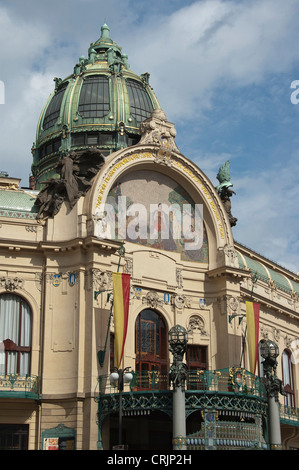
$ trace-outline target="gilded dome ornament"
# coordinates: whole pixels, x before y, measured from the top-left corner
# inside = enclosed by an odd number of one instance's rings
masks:
[[[149,73],[138,75],[130,69],[127,55],[123,53],[117,43],[110,38],[110,29],[105,23],[101,29],[101,35],[98,40],[90,44],[88,51],[88,57],[80,56],[71,74],[65,78],[54,78],[55,88],[42,110],[38,124],[36,140],[33,145],[32,151],[33,155],[32,173],[36,190],[41,190],[46,181],[56,177],[55,166],[62,158],[73,151],[80,154],[93,147],[101,151],[106,159],[113,152],[138,144],[140,137],[140,124],[146,119],[150,117],[152,111],[160,107],[157,97],[149,84]]]

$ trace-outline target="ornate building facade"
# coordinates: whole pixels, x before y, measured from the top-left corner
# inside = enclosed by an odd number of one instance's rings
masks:
[[[72,74],[64,80],[55,79],[55,89],[42,111],[34,143],[31,188],[21,188],[19,180],[2,173],[0,181],[0,448],[49,449],[109,449],[118,444],[120,397],[122,409],[121,441],[132,450],[170,450],[173,445],[173,387],[168,378],[173,358],[168,342],[168,333],[178,324],[188,332],[185,358],[186,372],[184,387],[186,427],[184,446],[189,449],[269,448],[269,402],[261,357],[254,373],[250,371],[245,301],[253,301],[260,305],[258,342],[262,345],[272,340],[279,348],[276,373],[281,385],[278,395],[282,449],[299,448],[298,387],[299,285],[298,276],[236,242],[231,228],[236,222],[230,209],[229,179],[219,176],[220,188],[215,188],[205,174],[179,150],[175,142],[176,130],[168,121],[149,83],[149,74],[138,76],[130,70],[126,56],[110,37],[109,28],[104,24],[100,39],[89,47],[88,59],[81,57]],[[121,369],[130,368],[133,376],[121,391],[108,379],[115,364],[112,272],[130,274],[129,320]]]

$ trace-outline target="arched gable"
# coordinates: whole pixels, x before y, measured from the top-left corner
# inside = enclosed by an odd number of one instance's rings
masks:
[[[92,234],[98,237],[97,224],[103,224],[101,212],[105,204],[109,203],[109,197],[122,196],[121,184],[127,185],[123,195],[128,195],[132,203],[147,205],[152,202],[157,205],[162,193],[161,189],[169,187],[169,194],[164,194],[170,204],[178,203],[180,207],[191,201],[196,208],[202,208],[202,217],[204,226],[203,241],[207,238],[208,248],[208,258],[197,254],[194,259],[186,257],[183,261],[209,262],[210,269],[217,267],[218,259],[217,254],[227,246],[233,246],[233,238],[230,223],[226,212],[217,192],[208,178],[194,163],[181,154],[174,143],[174,138],[175,131],[169,122],[153,117],[143,123],[144,130],[143,135],[139,144],[112,154],[103,166],[95,179],[92,190],[87,198],[89,218]],[[106,238],[113,238],[108,231]],[[186,252],[185,244],[181,252]],[[137,176],[143,174],[143,180]],[[196,220],[193,214],[192,220]],[[113,235],[115,235],[113,224]]]

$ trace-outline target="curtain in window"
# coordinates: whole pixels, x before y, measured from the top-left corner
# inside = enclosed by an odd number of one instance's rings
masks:
[[[31,325],[32,321],[31,310],[27,302],[20,297],[13,294],[4,294],[0,296],[0,375],[16,373],[23,375],[29,374],[30,366],[30,351],[27,350],[31,345]],[[10,339],[14,344],[9,351],[5,351],[4,345],[3,341]]]
[[[284,389],[286,393],[285,399],[284,397],[285,406],[289,406],[293,407],[294,405],[294,399],[293,378],[292,371],[291,356],[289,352],[290,351],[284,350],[282,354],[282,359],[283,381]]]

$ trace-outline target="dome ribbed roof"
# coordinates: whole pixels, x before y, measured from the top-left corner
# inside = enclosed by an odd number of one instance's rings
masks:
[[[88,50],[88,58],[80,57],[74,68],[73,74],[63,80],[55,78],[55,88],[44,106],[38,122],[36,140],[33,147],[33,159],[32,172],[36,182],[36,188],[39,189],[44,181],[57,176],[54,167],[59,159],[71,151],[81,152],[91,147],[96,147],[106,156],[115,151],[135,144],[139,141],[140,135],[139,127],[141,122],[150,116],[153,109],[160,108],[159,103],[149,83],[149,74],[138,75],[130,70],[126,55],[122,53],[121,49],[110,37],[110,29],[105,23],[101,29],[101,36],[97,41],[91,44]]]

